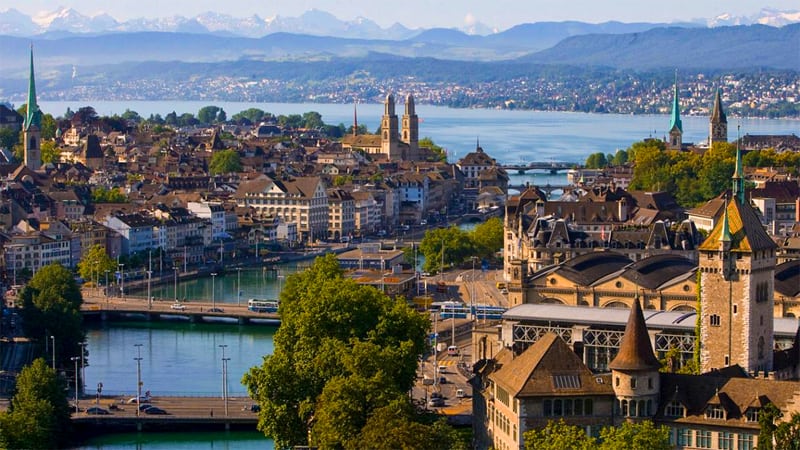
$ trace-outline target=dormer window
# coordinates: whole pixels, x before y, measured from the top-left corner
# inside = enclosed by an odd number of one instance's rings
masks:
[[[665,416],[670,417],[685,417],[685,409],[683,405],[674,399],[673,401],[669,403],[666,407],[664,412]]]
[[[756,408],[748,408],[745,413],[745,418],[746,422],[749,422],[754,423],[758,422],[759,412],[760,411]]]
[[[721,405],[711,405],[706,408],[705,415],[706,419],[710,419],[725,420],[725,412]]]

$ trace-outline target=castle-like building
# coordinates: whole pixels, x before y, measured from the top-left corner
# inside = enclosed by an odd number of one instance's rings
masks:
[[[745,200],[741,153],[737,151],[737,164],[723,218],[697,248],[699,265],[697,279],[698,330],[693,345],[699,347],[697,366],[700,375],[677,374],[669,351],[654,352],[658,337],[647,328],[637,287],[624,331],[618,333],[621,345],[607,348],[610,363],[602,370],[591,370],[579,353],[590,344],[586,333],[580,338],[556,324],[534,336],[522,325],[514,307],[505,314],[503,324],[473,335],[474,368],[477,375],[473,380],[474,427],[479,448],[524,449],[524,432],[561,418],[595,435],[601,427],[629,421],[651,420],[670,429],[670,442],[677,448],[719,448],[753,450],[758,443],[759,414],[769,402],[778,407],[787,419],[800,411],[800,389],[798,365],[800,358],[799,333],[790,347],[777,350],[773,317],[777,246],[761,225],[754,208]],[[596,322],[604,322],[603,309],[597,309]],[[659,311],[650,312],[651,320],[658,322]],[[559,323],[567,323],[570,317],[563,317]]]

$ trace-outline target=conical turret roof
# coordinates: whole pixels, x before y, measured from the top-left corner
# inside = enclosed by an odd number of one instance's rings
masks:
[[[632,307],[618,354],[609,365],[609,368],[613,370],[658,370],[661,365],[655,356],[653,352],[642,310],[638,298],[636,298]]]

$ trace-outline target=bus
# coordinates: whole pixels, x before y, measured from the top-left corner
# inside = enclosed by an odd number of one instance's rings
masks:
[[[278,313],[279,301],[277,300],[268,300],[248,299],[248,310],[255,312],[264,313]]]

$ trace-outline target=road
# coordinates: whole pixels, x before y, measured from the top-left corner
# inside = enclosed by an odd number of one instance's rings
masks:
[[[233,397],[228,399],[227,416],[225,412],[225,403],[221,396],[217,397],[160,397],[156,396],[151,398],[150,404],[166,411],[168,415],[150,415],[140,412],[140,418],[177,419],[208,418],[214,417],[221,418],[227,417],[236,419],[252,419],[257,420],[257,413],[250,410],[250,406],[254,403],[252,399],[245,397]],[[98,403],[97,397],[88,397],[79,400],[79,413],[72,416],[76,418],[90,417],[95,418],[133,418],[137,416],[137,404],[128,402],[129,398],[101,396]],[[110,415],[86,415],[86,409],[97,405],[108,411]],[[69,403],[74,407],[74,400]]]

